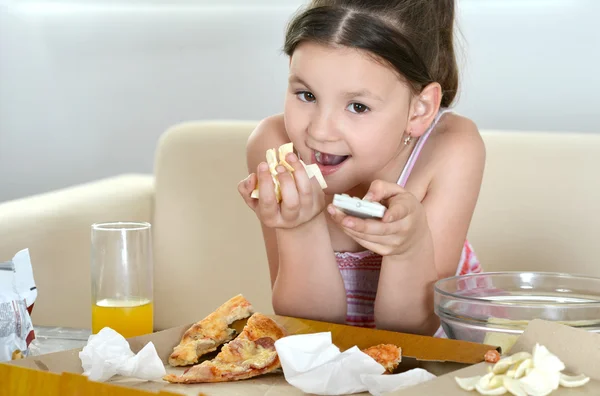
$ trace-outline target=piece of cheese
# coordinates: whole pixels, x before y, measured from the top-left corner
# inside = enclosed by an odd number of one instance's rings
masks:
[[[287,155],[288,154],[293,152],[293,143],[290,142],[279,147],[279,158],[280,164],[286,168],[289,172],[294,172],[294,169],[285,159]]]
[[[276,153],[274,149],[268,149],[266,152],[266,158],[270,173],[274,176],[278,175],[277,174],[276,167],[278,166],[278,162]]]
[[[278,179],[278,175],[276,169],[278,165],[282,165],[293,176],[294,169],[285,159],[288,153],[293,152],[293,144],[290,142],[279,147],[277,151],[279,155],[277,156],[275,149],[268,149],[266,152],[266,158],[269,169],[273,179],[276,198],[278,203],[281,202],[281,188]],[[301,159],[300,162],[303,166],[309,178],[315,177],[322,189],[328,188],[323,176],[317,164],[306,165]],[[251,192],[251,197],[255,199],[259,199],[259,191],[258,186]]]
[[[584,386],[590,378],[582,374],[571,376],[561,373],[565,368],[564,363],[555,355],[542,345],[536,344],[533,349],[533,353],[521,352],[502,358],[492,366],[488,373],[484,375],[463,378],[455,377],[455,380],[459,387],[467,391],[475,390],[482,395],[501,395],[507,393],[517,396],[528,396],[547,395],[561,386],[566,387],[575,387]]]
[[[319,184],[322,189],[328,188],[327,187],[327,185],[321,172],[317,164],[313,164],[307,165],[302,161],[300,160],[306,171],[309,178],[315,177]]]

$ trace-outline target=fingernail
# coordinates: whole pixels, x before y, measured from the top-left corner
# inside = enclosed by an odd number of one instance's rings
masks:
[[[363,198],[363,200],[365,200],[369,201],[373,198],[373,194],[370,192],[368,192]]]
[[[349,219],[344,221],[344,225],[348,228],[353,228],[354,226],[354,222],[351,220]]]
[[[394,217],[393,216],[389,216],[387,219],[388,224],[389,222],[393,222],[394,221]]]
[[[336,211],[335,210],[332,206],[328,206],[327,211],[328,209],[328,211],[331,215],[335,215]]]
[[[250,183],[250,176],[248,176],[245,181],[245,184],[247,187]]]
[[[276,171],[279,173],[283,173],[287,170],[282,166],[281,165],[276,167]]]
[[[296,162],[297,160],[297,158],[295,154],[293,153],[288,153],[286,160],[291,163]]]
[[[261,162],[259,165],[259,171],[262,171],[263,172],[268,170],[268,166],[265,162]]]

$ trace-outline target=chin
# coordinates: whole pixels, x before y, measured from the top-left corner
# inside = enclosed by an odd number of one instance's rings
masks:
[[[335,177],[325,177],[326,182],[328,187],[322,191],[327,195],[333,196],[335,194],[342,194],[347,193],[352,190],[356,188],[358,184],[348,180],[348,178],[343,178],[343,172],[340,178],[336,177],[338,176],[336,173]]]

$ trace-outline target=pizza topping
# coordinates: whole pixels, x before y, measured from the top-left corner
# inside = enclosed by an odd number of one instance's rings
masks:
[[[275,345],[275,340],[269,337],[263,337],[256,340],[255,343],[263,348],[267,349],[271,349],[274,350],[275,348],[274,343]]]
[[[488,350],[484,356],[484,360],[489,363],[495,363],[499,361],[500,357],[500,353],[496,350]]]
[[[362,351],[371,357],[385,368],[387,373],[392,373],[397,367],[401,360],[401,348],[395,345],[389,344],[382,344],[370,347]]]

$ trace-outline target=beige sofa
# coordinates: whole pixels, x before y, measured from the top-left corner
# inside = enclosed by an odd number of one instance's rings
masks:
[[[257,123],[253,122],[197,122],[178,125],[165,132],[157,147],[154,175],[123,175],[37,196],[0,204],[0,260],[9,259],[17,250],[30,248],[39,295],[32,317],[36,325],[90,327],[90,273],[89,269],[90,225],[94,222],[120,220],[144,220],[153,223],[155,272],[155,326],[157,330],[197,320],[235,294],[242,293],[262,312],[272,312],[267,265],[259,223],[237,194],[237,182],[246,176],[244,152],[247,137]],[[597,208],[600,198],[600,134],[551,133],[506,131],[481,131],[487,146],[487,162],[484,182],[469,237],[486,270],[534,270],[569,272],[600,276],[600,213]]]

